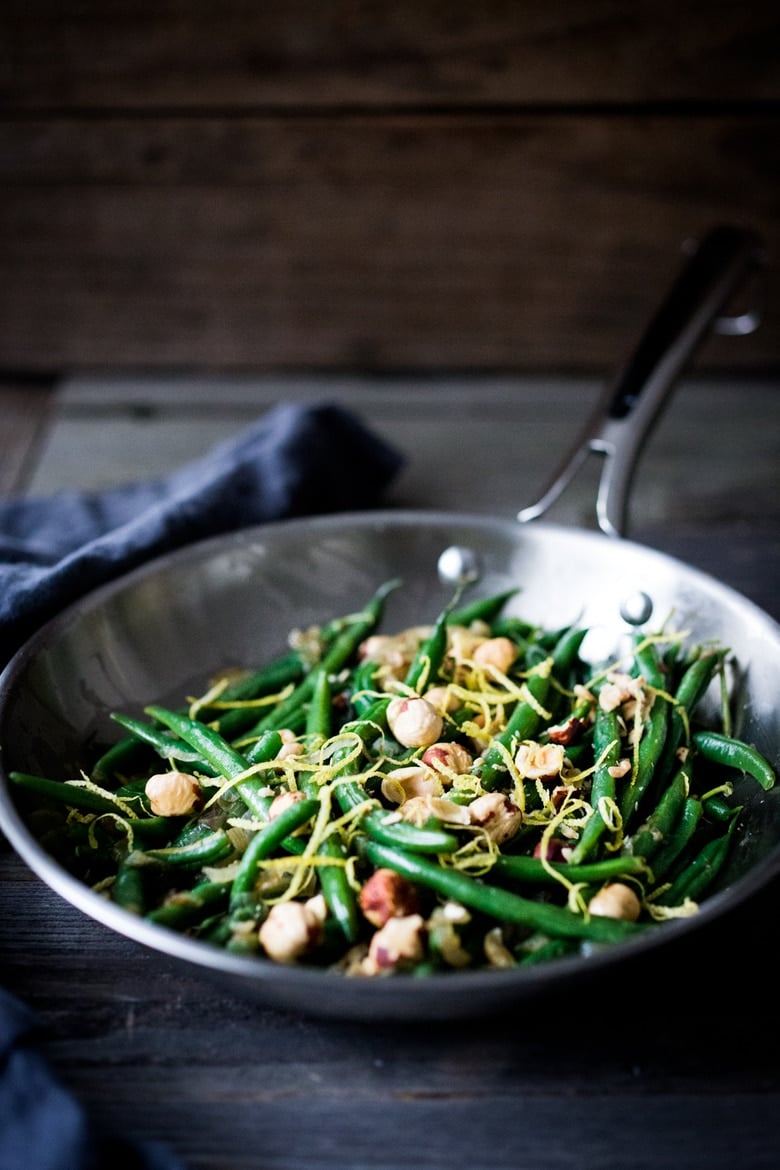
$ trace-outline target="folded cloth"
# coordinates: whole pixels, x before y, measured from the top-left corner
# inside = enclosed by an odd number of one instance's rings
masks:
[[[253,524],[299,515],[372,508],[402,463],[401,456],[347,411],[335,405],[286,404],[272,409],[257,425],[215,448],[202,459],[155,481],[120,486],[101,492],[67,492],[48,498],[13,499],[0,504],[0,668],[37,626],[78,597],[152,557],[198,539]]]
[[[100,492],[71,492],[44,499],[14,499],[0,504],[0,667],[36,627],[78,597],[152,557],[201,538],[284,517],[373,507],[402,463],[400,455],[364,427],[352,414],[334,405],[301,406],[293,403],[272,409],[257,425],[214,449],[202,459],[152,482],[130,484]],[[178,1165],[162,1147],[125,1144],[118,1138],[96,1134],[79,1103],[64,1089],[35,1046],[32,1015],[13,997],[0,989],[0,1170],[116,1170],[176,1170]]]
[[[114,1136],[97,1133],[83,1108],[61,1084],[34,1043],[35,1021],[30,1011],[0,988],[0,1167],[4,1170],[181,1170],[181,1165],[163,1146],[151,1143],[130,1143]]]

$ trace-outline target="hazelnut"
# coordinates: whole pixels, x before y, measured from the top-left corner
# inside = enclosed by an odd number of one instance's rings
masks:
[[[390,677],[402,678],[411,664],[422,640],[431,634],[431,626],[420,627],[411,627],[394,635],[374,634],[364,640],[359,649],[360,658],[364,661],[372,661],[385,668]]]
[[[471,823],[481,827],[497,845],[514,836],[522,823],[523,817],[522,811],[503,793],[494,792],[478,797],[468,805]]]
[[[588,904],[588,909],[591,914],[621,919],[634,922],[639,918],[641,911],[641,906],[638,896],[632,888],[619,881],[605,886],[592,897]]]
[[[492,667],[504,674],[511,668],[518,655],[518,648],[509,638],[503,637],[488,638],[477,646],[473,653],[473,660],[476,665],[484,669]]]
[[[424,925],[423,919],[418,913],[404,916],[390,918],[381,929],[374,934],[369,945],[369,952],[364,964],[364,971],[368,974],[377,974],[391,969],[402,963],[419,961],[423,956],[422,936]]]
[[[449,686],[437,686],[426,690],[422,697],[440,714],[447,714],[459,709],[462,705],[461,701],[453,692]]]
[[[546,841],[540,840],[535,847],[533,853],[534,858],[543,859],[550,862],[554,862],[558,863],[567,861],[571,855],[572,845],[561,838],[553,837]]]
[[[432,818],[448,824],[457,824],[466,826],[471,823],[468,807],[454,802],[445,798],[429,795],[423,795],[410,798],[401,805],[400,812],[402,818],[405,822],[421,826]]]
[[[630,699],[641,699],[644,679],[633,677],[622,672],[610,671],[607,675],[607,681],[599,692],[599,706],[604,710],[609,712],[618,708],[621,704]]]
[[[260,928],[258,935],[261,944],[269,957],[280,963],[292,963],[321,940],[322,932],[322,919],[316,908],[300,902],[290,901],[274,904]]]
[[[565,751],[563,745],[551,743],[542,745],[532,741],[524,741],[519,746],[515,756],[515,764],[521,776],[528,779],[552,780],[559,777],[564,763]]]
[[[558,726],[549,728],[547,733],[549,740],[553,743],[568,746],[578,739],[587,726],[586,721],[577,717],[571,717],[567,722]]]
[[[431,795],[439,795],[442,790],[442,785],[437,775],[427,768],[416,765],[395,769],[383,779],[381,787],[382,793],[386,800],[396,804],[402,804],[409,799],[420,796]]]
[[[392,733],[401,745],[407,747],[428,747],[439,740],[443,727],[442,717],[425,699],[418,697],[399,697],[391,700],[387,710],[388,725]]]
[[[418,912],[418,898],[414,885],[401,875],[387,868],[380,868],[375,871],[362,887],[359,899],[361,910],[369,922],[378,927],[382,927],[390,918],[401,917]]]
[[[450,772],[459,775],[467,773],[472,766],[473,758],[466,748],[457,743],[442,742],[433,744],[425,750],[421,758],[423,763],[440,773]]]
[[[277,794],[271,804],[268,811],[268,819],[272,820],[291,807],[305,799],[304,793],[297,791],[284,791]]]
[[[156,774],[149,778],[145,786],[145,793],[149,800],[151,810],[156,816],[184,816],[196,811],[203,806],[203,792],[199,781],[193,776],[184,772],[172,771],[167,773]]]

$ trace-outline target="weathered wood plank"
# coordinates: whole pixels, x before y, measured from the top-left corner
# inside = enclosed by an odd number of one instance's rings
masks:
[[[597,379],[449,377],[436,378],[282,377],[178,377],[172,378],[75,378],[63,384],[57,421],[29,489],[43,495],[63,488],[94,489],[165,473],[233,435],[279,401],[335,401],[360,414],[368,425],[407,457],[407,463],[386,495],[387,506],[468,511],[510,517],[535,497],[584,424],[602,388]],[[776,455],[780,397],[774,380],[697,378],[682,381],[639,462],[629,515],[630,535],[709,570],[780,618],[780,597],[774,584],[780,571],[780,466]],[[594,456],[553,509],[549,518],[563,524],[594,528],[598,459]],[[721,543],[707,536],[714,524],[720,528]],[[723,558],[721,541],[729,541],[731,556]]]
[[[723,931],[680,964],[698,988],[695,1009],[653,964],[599,980],[598,997],[604,1013],[587,1010],[593,991],[584,985],[581,1000],[542,999],[518,1007],[514,1017],[412,1027],[318,1021],[249,1004],[108,932],[41,886],[0,841],[0,887],[8,911],[0,917],[0,950],[4,986],[28,1001],[45,1027],[40,1039],[45,1054],[97,1121],[117,1133],[164,1142],[194,1170],[312,1170],[450,1166],[455,1148],[460,1161],[482,1166],[560,1170],[571,1163],[572,1149],[588,1150],[588,1167],[622,1167],[628,1145],[632,1147],[631,1166],[703,1168],[718,1164],[717,1153],[724,1140],[745,1170],[769,1170],[776,1150],[778,1075],[771,1038],[779,1020],[771,1001],[762,1006],[762,1028],[768,1043],[744,1048],[744,1001],[762,906],[740,918],[740,948],[723,947]],[[588,1015],[588,1043],[582,1043],[581,1013]]]
[[[322,5],[303,0],[277,5],[250,5],[234,0],[217,5],[171,0],[150,4],[57,3],[52,0],[7,0],[5,11],[7,49],[0,75],[0,95],[7,107],[33,109],[235,107],[426,106],[496,104],[620,103],[700,101],[716,103],[777,100],[779,93],[777,6],[767,0],[749,0],[739,5],[691,0],[627,5],[619,0],[564,0],[554,4],[403,0],[392,5],[337,3]]]
[[[13,293],[0,303],[0,354],[19,368],[150,367],[489,368],[602,370],[613,366],[672,278],[681,241],[723,219],[752,225],[765,234],[771,254],[780,253],[776,174],[780,172],[780,137],[774,117],[529,117],[427,118],[401,115],[387,118],[138,119],[8,122],[0,126],[0,279]],[[703,367],[768,367],[780,358],[780,285],[775,278],[769,285],[768,325],[752,338],[712,340],[700,356]]]
[[[31,385],[27,382],[0,382],[0,416],[2,437],[0,441],[0,496],[21,492],[34,472],[36,459],[45,436],[52,406],[53,384],[37,381]]]

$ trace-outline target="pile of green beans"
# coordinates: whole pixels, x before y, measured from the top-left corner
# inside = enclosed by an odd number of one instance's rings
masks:
[[[388,636],[380,633],[387,598],[399,582],[382,584],[361,612],[330,621],[301,639],[292,635],[290,651],[254,672],[231,675],[176,710],[158,705],[113,717],[126,734],[66,781],[17,772],[11,775],[26,813],[44,845],[73,873],[129,912],[226,950],[368,977],[538,964],[630,938],[671,918],[694,914],[726,865],[741,818],[733,784],[744,777],[768,790],[775,782],[772,766],[753,746],[729,734],[730,716],[726,709],[718,727],[701,721],[704,695],[724,684],[725,647],[691,646],[674,633],[635,631],[624,657],[595,670],[579,657],[586,629],[545,630],[506,612],[514,591],[442,609],[434,623]],[[182,804],[160,808],[152,777],[164,787],[176,779],[189,794]],[[424,721],[401,731],[400,708]]]

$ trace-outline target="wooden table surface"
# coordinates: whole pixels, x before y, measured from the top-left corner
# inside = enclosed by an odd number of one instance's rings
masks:
[[[780,1163],[780,1009],[776,989],[780,971],[773,937],[779,884],[675,952],[554,997],[520,1005],[511,1015],[432,1025],[346,1024],[256,1007],[105,930],[50,893],[2,841],[0,848],[0,976],[3,985],[30,1004],[41,1020],[43,1051],[98,1124],[127,1135],[164,1142],[192,1170],[387,1170],[470,1166],[479,1170],[625,1170],[630,1167],[775,1169]],[[278,398],[338,399],[407,455],[407,465],[388,495],[388,504],[512,514],[533,495],[587,413],[599,386],[591,381],[507,378],[415,379],[92,379],[68,381],[50,404],[45,431],[19,423],[10,432],[27,452],[10,452],[8,465],[22,470],[7,487],[43,493],[146,477],[194,457],[254,419]],[[634,493],[632,535],[711,571],[780,618],[778,435],[780,387],[771,380],[734,381],[686,380],[646,449]],[[587,473],[561,502],[553,520],[590,524],[593,477]]]

